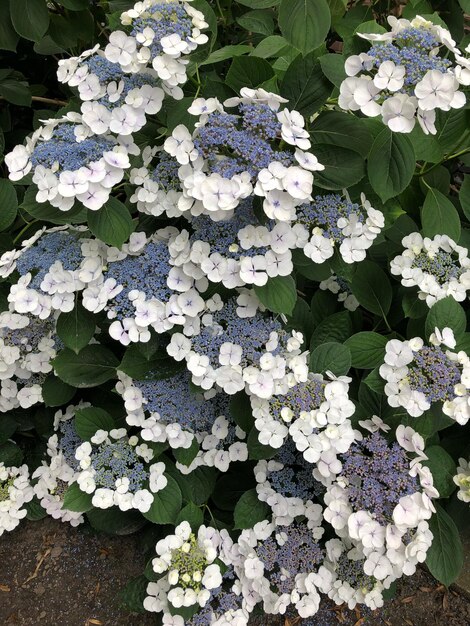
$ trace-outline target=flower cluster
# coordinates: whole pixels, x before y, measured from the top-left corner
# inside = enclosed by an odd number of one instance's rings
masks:
[[[186,68],[189,61],[188,55],[201,45],[208,41],[208,37],[200,31],[209,28],[204,15],[185,1],[175,0],[143,0],[135,4],[133,8],[121,14],[121,22],[126,31],[117,30],[111,33],[108,44],[103,52],[107,60],[119,65],[125,73],[139,73],[150,65],[160,80],[165,91],[178,100],[184,96],[180,86],[187,81]]]
[[[389,341],[386,346],[385,362],[379,367],[380,374],[386,381],[385,390],[390,406],[395,407],[402,406],[412,417],[418,417],[431,408],[434,403],[443,403],[442,407],[443,413],[462,425],[466,424],[470,417],[470,358],[464,351],[454,352],[444,347],[455,348],[456,343],[453,333],[448,327],[441,332],[437,327],[430,338],[430,345],[425,345],[423,340],[418,337],[405,341],[394,339]]]
[[[231,462],[248,460],[247,446],[244,440],[246,435],[235,423],[231,417],[230,401],[227,395],[211,392],[204,394],[192,391],[190,387],[190,373],[184,370],[170,378],[155,380],[134,380],[119,372],[120,381],[117,386],[117,391],[122,395],[127,413],[126,421],[131,426],[139,427],[141,439],[150,442],[168,442],[173,449],[189,449],[195,442],[199,448],[194,458],[188,466],[177,464],[181,472],[187,473],[200,466],[214,467],[226,472]]]
[[[34,493],[29,478],[29,471],[27,465],[23,465],[20,467],[9,467],[0,461],[0,536],[5,532],[13,531],[28,512],[24,505],[32,500]]]
[[[56,334],[56,321],[55,317],[43,320],[30,316],[7,312],[2,312],[0,316],[0,414],[19,407],[28,408],[42,401],[42,386],[48,374],[52,373],[53,367],[51,362],[61,345]]]
[[[76,200],[90,210],[98,210],[108,201],[113,187],[123,179],[124,173],[130,166],[129,156],[139,154],[139,149],[130,137],[120,135],[116,137],[110,134],[95,135],[82,116],[76,113],[69,113],[62,118],[48,120],[27,141],[26,146],[18,145],[5,158],[11,180],[19,181],[32,171],[32,179],[37,188],[36,201],[40,203],[49,203],[62,211],[68,211],[73,208]]]
[[[111,336],[126,346],[131,342],[147,342],[150,338],[150,328],[159,333],[165,332],[175,325],[190,325],[198,321],[198,316],[204,309],[204,302],[195,287],[195,281],[187,276],[180,268],[172,267],[168,247],[168,243],[174,235],[174,230],[170,227],[159,231],[148,238],[143,232],[132,234],[128,243],[104,266],[100,268],[99,277],[83,291],[83,304],[86,309],[95,313],[106,309],[109,320],[113,320],[109,330]]]
[[[467,248],[458,245],[446,235],[437,235],[432,239],[422,236],[418,233],[413,233],[403,238],[402,243],[405,250],[402,254],[395,257],[390,264],[390,270],[393,275],[401,276],[401,283],[406,287],[418,286],[418,298],[425,300],[429,308],[437,301],[449,296],[460,302],[465,300],[470,289],[470,261]]]
[[[460,457],[459,461],[459,465],[457,469],[457,474],[453,478],[455,484],[459,487],[459,491],[457,493],[457,497],[462,501],[466,503],[470,503],[470,462]]]
[[[84,228],[67,226],[48,229],[41,229],[31,238],[22,242],[22,248],[4,253],[0,258],[0,277],[5,278],[17,271],[19,278],[11,288],[8,298],[12,310],[21,314],[30,314],[46,320],[53,311],[69,312],[74,308],[76,294],[98,278],[108,255],[108,247],[98,240],[91,239]]]
[[[396,433],[397,441],[390,445],[379,430],[358,439],[345,454],[340,456],[341,465],[335,479],[326,481],[324,517],[334,528],[339,536],[351,541],[356,550],[356,560],[363,558],[363,574],[383,583],[385,587],[403,574],[410,575],[414,573],[417,563],[424,561],[426,553],[433,539],[427,521],[435,510],[431,498],[438,497],[429,468],[422,466],[421,461],[426,460],[423,438],[410,427],[399,426]]]
[[[153,69],[142,70],[137,73],[125,73],[120,65],[107,59],[103,52],[95,48],[85,52],[79,56],[59,61],[58,80],[72,87],[77,87],[79,96],[83,103],[81,109],[83,122],[98,136],[110,131],[125,136],[138,131],[147,123],[146,115],[154,115],[160,111],[165,93],[161,87],[157,73]]]
[[[271,315],[257,310],[259,303],[253,293],[246,292],[223,303],[220,298],[215,297],[205,303],[210,312],[203,315],[201,321],[202,325],[199,334],[189,338],[180,333],[173,334],[167,349],[168,353],[179,361],[184,359],[191,374],[193,383],[207,390],[215,386],[232,395],[246,388],[250,394],[266,399],[277,393],[283,393],[298,382],[306,380],[308,371],[307,364],[307,353],[301,353],[300,348],[302,341],[302,333],[289,333],[283,330],[281,323]]]
[[[195,215],[205,213],[216,221],[229,218],[241,201],[254,193],[263,199],[263,209],[268,218],[280,221],[290,221],[295,219],[295,208],[310,198],[313,184],[313,172],[324,169],[313,154],[304,151],[310,149],[311,145],[304,118],[296,111],[278,110],[287,100],[261,89],[255,90],[242,88],[240,98],[231,98],[222,105],[216,98],[196,99],[188,110],[193,115],[199,116],[193,135],[184,125],[177,126],[164,144],[165,151],[180,163],[179,174],[183,189],[183,197],[180,201],[185,210],[195,200],[193,210]],[[235,108],[237,113],[228,113],[225,108]],[[281,149],[281,144],[287,144],[288,150]]]
[[[110,431],[98,430],[91,440],[81,443],[75,451],[75,457],[79,462],[80,471],[76,477],[77,484],[84,493],[93,494],[92,503],[96,508],[106,509],[116,505],[122,511],[136,509],[142,512],[148,512],[154,500],[154,494],[166,487],[168,481],[164,474],[165,466],[163,462],[150,463],[155,453],[144,443],[140,444],[137,436],[128,437],[125,429],[115,429]]]
[[[333,274],[332,276],[320,282],[319,287],[321,290],[328,291],[338,296],[337,298],[338,302],[342,303],[347,310],[354,311],[359,307],[359,303],[357,299],[353,294],[349,285],[342,277]]]
[[[294,607],[299,615],[304,618],[315,614],[319,607],[320,597],[313,580],[314,574],[323,561],[324,555],[323,550],[318,541],[322,535],[323,531],[322,527],[308,528],[305,523],[295,522],[287,526],[279,526],[266,520],[258,523],[251,529],[243,530],[237,543],[241,558],[240,563],[235,566],[235,570],[239,577],[242,591],[248,606],[251,610],[258,602],[262,602],[265,613],[272,614],[284,614],[289,607]]]
[[[339,105],[346,110],[359,111],[370,117],[382,116],[383,122],[394,132],[408,133],[412,131],[417,120],[425,134],[436,134],[435,121],[437,108],[444,111],[464,107],[466,100],[464,93],[459,90],[460,86],[469,84],[468,62],[459,52],[448,30],[418,16],[410,21],[391,16],[387,19],[393,30],[382,34],[359,33],[359,36],[373,43],[368,52],[349,57],[345,63],[345,70],[348,77],[341,83]],[[455,66],[448,57],[449,52],[455,54]]]
[[[175,529],[175,534],[167,536],[156,544],[157,557],[152,560],[152,567],[154,572],[160,575],[165,574],[156,582],[149,582],[147,589],[148,595],[144,601],[144,608],[149,611],[159,612],[165,609],[166,602],[175,608],[188,607],[198,604],[203,608],[211,598],[211,591],[218,589],[222,583],[222,571],[224,544],[232,544],[227,532],[220,532],[211,527],[200,526],[197,535],[192,532],[188,522],[181,522]],[[163,603],[160,598],[162,590],[164,595]]]
[[[349,418],[355,413],[355,408],[348,396],[348,385],[350,379],[325,380],[322,376],[310,373],[306,381],[300,382],[283,394],[275,395],[268,399],[252,396],[251,401],[259,441],[274,448],[281,448],[289,434],[298,451],[302,453],[307,463],[316,463],[319,470],[324,476],[329,476],[330,468],[336,464],[336,453],[347,451],[354,438],[354,433]]]
[[[293,228],[296,232],[298,242],[296,247],[302,248],[305,255],[316,263],[320,264],[333,256],[336,246],[345,263],[352,263],[364,260],[366,256],[366,250],[371,247],[384,226],[385,221],[382,212],[373,208],[362,193],[361,198],[361,205],[351,202],[349,198],[336,194],[327,194],[323,196],[316,196],[310,203],[301,205],[297,210],[296,222]]]

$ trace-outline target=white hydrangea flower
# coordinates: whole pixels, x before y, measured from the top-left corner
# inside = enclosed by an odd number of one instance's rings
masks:
[[[0,461],[0,536],[5,532],[9,532],[15,529],[26,515],[27,511],[24,505],[32,500],[34,493],[33,489],[30,483],[28,467],[25,464],[20,467],[9,467]]]
[[[467,248],[458,245],[446,235],[437,235],[432,238],[424,237],[418,232],[410,234],[403,238],[402,243],[405,250],[402,254],[395,257],[390,264],[391,273],[401,277],[401,284],[406,287],[418,286],[418,297],[426,302],[430,308],[437,301],[449,296],[460,302],[465,301],[470,285],[470,261]]]
[[[462,458],[459,459],[459,464],[457,468],[457,474],[453,478],[455,484],[459,487],[459,491],[457,493],[457,497],[462,501],[466,503],[470,503],[470,462]]]

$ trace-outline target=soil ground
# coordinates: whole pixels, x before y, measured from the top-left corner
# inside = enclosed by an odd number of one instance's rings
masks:
[[[0,626],[155,626],[155,617],[150,614],[132,615],[120,606],[119,592],[130,578],[141,574],[145,564],[144,556],[138,544],[138,536],[114,537],[96,534],[87,527],[72,528],[68,525],[47,518],[39,522],[24,522],[12,533],[6,533],[0,539]],[[368,612],[342,610],[325,602],[317,615],[302,624],[297,621],[296,626],[470,626],[470,601],[455,590],[447,590],[424,571],[419,571],[417,575],[403,582],[399,587],[396,598],[380,611]],[[292,622],[263,617],[253,620],[253,626],[295,626]]]

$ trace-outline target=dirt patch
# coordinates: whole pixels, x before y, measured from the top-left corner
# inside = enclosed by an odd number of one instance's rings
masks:
[[[141,574],[145,564],[145,557],[140,546],[139,536],[111,537],[96,533],[87,527],[72,528],[65,524],[47,518],[39,522],[24,522],[15,532],[4,534],[0,539],[0,625],[8,626],[155,626],[156,620],[152,614],[131,614],[120,606],[119,592],[130,578]],[[316,616],[296,626],[470,626],[470,601],[455,591],[447,590],[421,569],[414,577],[404,580],[399,584],[396,598],[379,611],[358,610],[348,611],[325,602]],[[294,622],[263,616],[252,620],[252,626],[294,626]]]

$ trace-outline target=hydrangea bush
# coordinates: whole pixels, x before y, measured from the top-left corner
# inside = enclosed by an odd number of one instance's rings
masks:
[[[313,625],[323,600],[375,610],[393,595],[396,582],[424,563],[445,586],[457,579],[464,560],[458,531],[470,522],[470,333],[467,328],[470,281],[470,128],[467,98],[470,81],[470,38],[464,29],[466,2],[453,2],[451,15],[437,2],[347,3],[319,0],[55,0],[28,0],[28,13],[19,0],[1,9],[0,48],[7,61],[20,51],[14,70],[0,73],[2,177],[0,185],[0,535],[15,529],[22,520],[49,516],[73,526],[89,524],[99,531],[119,534],[138,533],[149,554],[146,568],[121,595],[130,610],[152,612],[163,626],[247,626],[253,614],[272,614]]]

